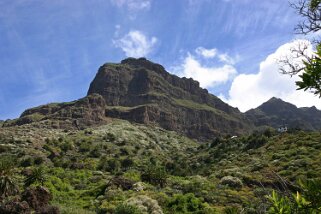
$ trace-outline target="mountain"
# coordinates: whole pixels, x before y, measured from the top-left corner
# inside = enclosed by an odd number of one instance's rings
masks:
[[[258,107],[250,110],[245,113],[246,117],[251,121],[257,126],[271,126],[275,128],[286,125],[289,128],[297,128],[307,130],[317,130],[321,129],[321,111],[314,107],[310,107],[298,108],[294,105],[274,97],[269,100]]]
[[[223,213],[265,213],[271,205],[266,199],[274,189],[280,194],[299,193],[304,197],[306,191],[293,182],[299,179],[320,179],[321,171],[320,149],[321,145],[321,132],[307,132],[295,130],[286,134],[271,130],[246,134],[262,126],[270,126],[277,127],[285,123],[296,126],[300,124],[307,129],[319,129],[320,113],[316,108],[298,108],[277,98],[273,98],[259,107],[243,114],[200,87],[196,81],[171,75],[160,65],[151,62],[143,58],[137,59],[129,58],[116,65],[110,63],[102,65],[90,86],[86,97],[70,102],[48,104],[25,110],[19,118],[0,122],[0,164],[3,176],[14,185],[0,191],[0,206],[0,213],[132,213],[133,209],[140,213],[183,213]],[[41,187],[37,181],[28,188],[29,182],[36,176],[41,179],[46,178]],[[239,134],[246,133],[235,138],[224,134]]]
[[[222,135],[240,135],[251,132],[255,129],[270,126],[276,128],[285,124],[290,128],[298,128],[308,130],[317,130],[321,128],[321,112],[314,107],[308,108],[300,108],[276,98],[271,99],[257,108],[249,110],[244,114],[237,109],[230,106],[218,98],[199,86],[198,82],[190,78],[181,78],[169,73],[160,65],[143,58],[128,58],[118,63],[106,63],[100,67],[88,90],[87,96],[76,101],[64,103],[53,103],[25,110],[18,119],[0,122],[4,127],[28,124],[39,127],[62,129],[84,129],[88,127],[106,124],[113,118],[120,119],[142,124],[158,126],[184,135],[191,138],[206,141]]]
[[[167,72],[163,66],[152,62],[144,58],[127,58],[118,64],[114,63],[107,63],[100,67],[94,79],[91,83],[86,97],[72,102],[64,103],[53,103],[25,110],[18,119],[6,121],[2,126],[11,126],[27,124],[32,124],[36,126],[43,126],[61,129],[82,129],[94,125],[107,124],[109,119],[114,118],[122,119],[137,123],[154,125],[159,126],[168,130],[175,131],[189,137],[201,140],[207,140],[222,135],[238,135],[249,132],[252,128],[251,124],[239,110],[230,106],[212,94],[209,94],[207,90],[200,87],[198,82],[192,79],[180,78]]]
[[[192,79],[180,78],[167,72],[162,65],[151,62],[144,58],[129,58],[124,60],[119,64],[113,64],[109,63],[102,66],[94,79],[91,83],[88,91],[88,95],[95,93],[102,95],[105,100],[108,107],[106,113],[107,117],[119,118],[139,123],[150,124],[156,124],[166,129],[175,131],[186,135],[193,138],[203,138],[208,139],[221,134],[243,134],[251,128],[250,124],[237,108],[234,108],[225,103],[215,96],[211,94],[205,89],[200,88],[199,83]]]

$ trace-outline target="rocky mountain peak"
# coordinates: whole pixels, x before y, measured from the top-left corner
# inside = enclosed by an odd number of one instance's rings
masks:
[[[287,112],[290,110],[291,110],[295,111],[297,108],[296,106],[290,103],[286,102],[279,98],[273,97],[267,101],[259,106],[258,109],[260,109],[266,112],[274,113],[278,112],[282,112],[283,111]]]
[[[89,126],[105,124],[112,118],[124,119],[132,122],[155,125],[194,138],[202,140],[208,140],[220,135],[238,135],[251,132],[255,127],[268,126],[276,127],[286,124],[290,127],[308,129],[321,129],[321,112],[314,107],[308,108],[299,108],[276,97],[272,98],[255,109],[250,110],[244,114],[229,105],[199,86],[198,82],[190,78],[181,78],[166,71],[163,66],[143,58],[127,58],[118,63],[107,63],[100,67],[95,77],[91,83],[86,97],[72,102],[62,103],[54,103],[28,109],[17,119],[9,121],[0,121],[0,126],[11,126],[29,124],[65,129],[76,128],[81,129]]]
[[[120,64],[133,66],[134,67],[140,67],[155,71],[155,72],[160,71],[165,71],[165,68],[161,65],[150,61],[145,58],[134,58],[130,57],[123,60],[122,60]]]
[[[212,137],[220,133],[225,134],[229,133],[234,134],[241,133],[247,129],[249,125],[239,110],[230,106],[222,101],[214,95],[209,94],[207,90],[200,87],[198,82],[190,78],[181,78],[166,71],[164,67],[156,63],[150,61],[144,58],[128,58],[118,63],[107,63],[99,69],[97,75],[91,83],[88,91],[88,95],[95,93],[100,94],[105,100],[108,107],[106,115],[110,117],[114,117],[142,123],[155,123],[166,129],[177,131],[196,138],[203,137],[207,138]]]
[[[321,128],[321,111],[320,111],[314,107],[309,108],[307,107],[303,108],[299,108],[292,104],[284,101],[281,99],[273,97],[272,98],[255,109],[251,109],[244,114],[257,126],[263,126],[263,125],[275,127],[281,126],[285,124],[290,128],[297,128],[311,130],[317,130]]]

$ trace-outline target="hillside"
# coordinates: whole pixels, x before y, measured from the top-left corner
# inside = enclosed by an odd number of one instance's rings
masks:
[[[200,87],[196,81],[171,75],[160,65],[151,62],[143,58],[138,59],[128,58],[117,64],[106,64],[101,67],[90,85],[87,96],[71,102],[47,104],[25,110],[18,119],[0,121],[0,213],[21,213],[80,214],[84,213],[141,214],[184,214],[245,213],[267,213],[272,203],[267,199],[275,189],[280,194],[288,196],[297,191],[305,193],[305,189],[297,185],[298,180],[321,179],[321,133],[307,130],[320,130],[320,111],[315,108],[300,108],[276,98],[272,99],[258,107],[243,114]],[[275,128],[287,123],[290,130],[285,133],[278,133]]]
[[[158,127],[133,124],[123,120],[113,119],[106,125],[86,129],[69,131],[58,129],[37,128],[29,124],[16,127],[6,127],[0,129],[0,138],[1,162],[10,155],[14,157],[16,180],[21,191],[24,189],[22,185],[32,169],[42,166],[47,178],[43,185],[51,192],[53,198],[51,204],[58,207],[62,213],[114,213],[115,208],[126,201],[135,201],[153,209],[162,210],[158,213],[180,213],[178,206],[186,206],[186,213],[221,213],[226,207],[241,207],[249,212],[256,210],[265,210],[268,204],[262,207],[263,203],[267,203],[264,195],[269,195],[272,188],[282,188],[283,179],[293,183],[299,178],[320,178],[321,168],[320,156],[321,136],[319,132],[298,132],[279,135],[271,130],[264,133],[234,138],[218,138],[212,142],[205,144],[200,144],[176,133]],[[152,181],[145,177],[157,169],[158,180]],[[192,200],[197,208],[188,208],[189,204],[188,200]],[[163,184],[159,179],[165,179]]]
[[[257,126],[270,126],[276,128],[283,126],[288,126],[286,127],[294,129],[313,130],[321,130],[321,111],[313,107],[298,108],[294,105],[283,101],[283,100],[276,98],[272,98],[255,109],[251,109],[245,113],[246,117],[251,121]]]

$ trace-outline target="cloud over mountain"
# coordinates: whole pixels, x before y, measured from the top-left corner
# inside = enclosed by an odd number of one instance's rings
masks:
[[[155,37],[148,38],[145,34],[139,31],[135,30],[133,30],[121,38],[119,39],[114,40],[113,42],[115,46],[120,48],[125,52],[126,56],[131,57],[140,57],[147,56],[152,50],[154,46],[157,42],[157,38]]]
[[[188,53],[181,64],[173,69],[175,73],[181,76],[192,78],[200,82],[200,86],[204,88],[209,88],[214,87],[218,85],[223,84],[232,79],[237,73],[236,69],[233,65],[234,59],[227,54],[226,53],[222,54],[216,48],[208,49],[203,47],[199,47],[195,49],[195,54]]]
[[[296,86],[295,82],[299,80],[298,75],[292,76],[280,74],[278,60],[285,56],[291,57],[293,53],[291,51],[292,48],[304,43],[308,45],[308,51],[311,55],[313,51],[311,43],[305,40],[295,40],[295,41],[287,43],[281,46],[273,53],[268,56],[265,60],[260,63],[259,71],[257,73],[249,74],[239,74],[233,81],[227,97],[222,96],[220,97],[231,105],[238,107],[242,112],[258,106],[272,97],[277,97],[294,104],[300,107],[305,106],[311,106],[315,105],[317,108],[321,108],[321,100],[311,93],[300,90],[296,90]]]

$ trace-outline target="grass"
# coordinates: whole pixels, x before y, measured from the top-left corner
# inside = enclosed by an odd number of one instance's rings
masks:
[[[177,99],[173,98],[175,104],[192,109],[202,110],[211,111],[217,114],[222,112],[220,112],[220,111],[212,107],[205,104],[203,104],[197,103],[191,100],[181,99]]]

